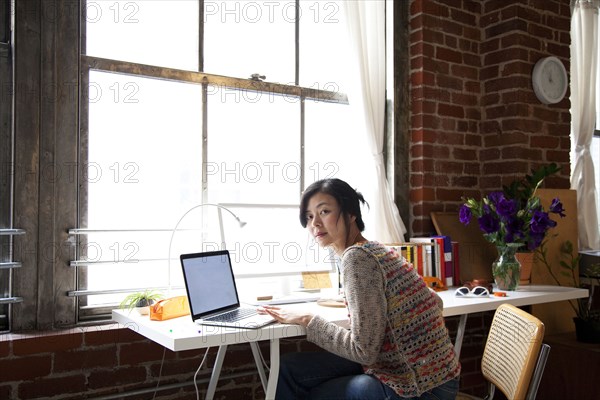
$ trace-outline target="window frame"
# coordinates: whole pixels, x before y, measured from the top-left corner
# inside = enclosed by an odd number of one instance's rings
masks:
[[[90,84],[89,77],[91,71],[97,71],[148,78],[152,78],[181,83],[188,83],[200,85],[202,89],[203,107],[202,141],[203,145],[202,154],[203,160],[207,159],[207,104],[208,87],[213,86],[222,88],[295,98],[299,99],[301,119],[300,124],[300,162],[302,167],[298,195],[302,192],[304,185],[304,136],[305,100],[312,100],[348,104],[347,96],[341,93],[307,87],[299,86],[299,22],[296,18],[295,41],[295,83],[287,85],[259,80],[230,77],[202,72],[204,62],[203,41],[204,37],[203,0],[199,0],[200,15],[199,26],[199,71],[184,70],[166,67],[141,64],[127,61],[106,59],[85,54],[84,33],[82,37],[80,63],[80,149],[78,165],[86,165],[88,158],[87,153],[89,104],[86,100],[86,91]],[[87,210],[82,208],[87,202],[87,181],[79,176],[78,208],[79,221],[77,225],[69,229],[71,239],[75,244],[75,258],[68,263],[76,272],[77,287],[67,292],[68,297],[74,298],[78,304],[78,322],[94,321],[99,318],[109,318],[112,307],[90,307],[87,302],[87,295],[109,293],[126,293],[139,289],[107,290],[89,291],[85,289],[87,281],[87,265],[92,264],[84,262],[85,254],[78,254],[79,249],[85,249]],[[202,163],[203,188],[202,192],[203,204],[207,202],[208,195],[206,163]],[[287,207],[291,205],[279,204],[253,204],[250,206],[265,207]],[[248,277],[279,275],[274,273],[255,274],[249,273]],[[86,22],[82,15],[81,22],[81,32],[85,32]],[[297,17],[300,2],[295,0]],[[154,289],[164,290],[168,287],[155,287]]]

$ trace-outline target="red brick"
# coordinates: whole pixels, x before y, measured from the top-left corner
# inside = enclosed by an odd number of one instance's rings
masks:
[[[541,42],[538,38],[530,36],[522,32],[516,32],[507,35],[501,38],[501,48],[507,48],[513,46],[520,46],[538,50],[541,50],[542,47]]]
[[[514,131],[534,133],[538,133],[542,131],[543,121],[535,120],[531,119],[517,118],[511,118],[507,119],[503,119],[501,125],[503,131]]]
[[[37,356],[0,359],[0,371],[2,371],[2,380],[6,382],[28,380],[36,378],[46,377],[50,374],[51,370],[52,359],[50,355],[44,355],[40,356]]]
[[[416,189],[410,190],[410,198],[412,202],[429,201],[435,200],[435,193],[434,189],[428,188],[419,188],[421,189]]]
[[[0,341],[0,359],[4,358],[9,356],[10,352],[11,345],[11,341],[7,339],[7,340]]]
[[[478,179],[477,177],[469,176],[455,176],[457,177],[452,177],[451,184],[454,187],[465,187],[467,188],[476,187],[478,183]]]
[[[36,354],[51,353],[78,348],[83,344],[83,337],[82,333],[71,333],[67,334],[40,334],[29,338],[17,339],[12,342],[13,349],[13,353],[15,356]]]
[[[119,348],[119,365],[134,365],[145,362],[161,359],[163,352],[163,347],[156,343],[149,341],[139,342],[128,344],[122,344]]]
[[[460,22],[465,24],[468,26],[473,26],[477,25],[477,17],[476,15],[472,13],[466,12],[463,10],[456,9],[452,9],[450,12],[450,17],[452,20]]]
[[[476,160],[477,158],[477,150],[473,149],[455,148],[452,151],[452,152],[454,159],[459,160]]]
[[[502,174],[521,174],[525,169],[526,163],[519,161],[508,161],[504,162],[491,162],[483,163],[483,175]]]
[[[442,116],[447,116],[461,119],[465,117],[464,107],[461,105],[455,105],[442,103],[438,103],[438,113]]]
[[[105,346],[102,348],[91,348],[80,350],[59,352],[54,355],[54,365],[53,372],[69,372],[67,371],[90,369],[100,367],[111,367],[117,365],[116,346]]]
[[[6,385],[0,384],[0,399],[12,399],[16,397],[17,396],[13,396],[13,390],[11,385]]]
[[[461,64],[463,61],[463,54],[459,51],[441,47],[436,48],[435,58],[440,60],[447,61],[451,63]]]
[[[86,389],[86,378],[80,370],[77,375],[55,378],[50,378],[28,382],[19,383],[18,389],[19,397],[25,399],[46,398],[50,398],[54,396],[62,395],[70,393],[85,393]]]
[[[434,162],[433,160],[425,159],[421,159],[417,160],[411,160],[410,166],[412,172],[416,172],[433,171],[434,169]]]
[[[496,148],[492,148],[488,149],[484,149],[479,151],[479,158],[482,162],[485,161],[497,160],[500,159],[500,149]]]
[[[88,385],[90,389],[106,388],[126,385],[127,384],[138,384],[146,381],[147,374],[146,372],[146,368],[138,366],[128,366],[130,367],[118,368],[114,368],[103,370],[91,370],[88,379]]]
[[[100,346],[114,344],[134,342],[144,341],[148,339],[134,331],[127,328],[118,328],[116,329],[112,326],[108,327],[99,326],[86,330],[84,337],[84,342],[86,346]]]
[[[542,154],[541,150],[533,148],[526,147],[520,146],[516,146],[514,147],[507,147],[502,149],[502,159],[511,159],[532,160],[536,160],[541,159]]]
[[[463,190],[449,189],[442,188],[438,187],[436,190],[436,199],[440,201],[446,202],[447,201],[460,201],[464,193]]]
[[[549,162],[562,163],[566,163],[570,161],[570,154],[564,151],[555,151],[551,150],[553,151],[547,151],[546,156],[546,160]]]
[[[513,144],[528,144],[528,136],[520,132],[503,132],[502,130],[500,135],[490,135],[485,137],[484,143],[485,147],[507,146]]]

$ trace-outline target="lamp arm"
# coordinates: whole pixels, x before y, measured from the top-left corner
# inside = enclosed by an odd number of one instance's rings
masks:
[[[237,220],[241,227],[245,226],[246,223],[241,221],[241,219],[232,211],[226,207],[219,204],[213,203],[203,203],[192,207],[183,214],[177,222],[175,226],[172,230],[169,243],[168,254],[167,263],[168,261],[168,287],[169,293],[171,290],[171,249],[173,240],[176,232],[180,224],[187,215],[191,212],[199,208],[206,206],[211,206],[216,207],[219,211],[220,226],[221,234],[221,238],[224,244],[224,239],[222,222],[220,216],[220,211],[223,210],[227,211],[229,213]]]

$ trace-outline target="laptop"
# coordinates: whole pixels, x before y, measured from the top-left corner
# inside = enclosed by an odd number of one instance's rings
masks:
[[[255,307],[241,305],[239,299],[229,253],[228,250],[215,251],[180,255],[180,259],[192,318],[195,323],[206,325],[240,328],[257,329],[274,322],[274,318],[268,315],[258,313]]]

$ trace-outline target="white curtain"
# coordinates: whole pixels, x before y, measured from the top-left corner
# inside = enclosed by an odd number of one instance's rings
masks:
[[[352,69],[351,80],[348,96],[354,115],[358,117],[362,128],[366,134],[369,149],[372,156],[372,167],[366,170],[374,170],[377,192],[369,202],[374,215],[371,221],[374,225],[374,239],[384,243],[390,243],[404,241],[405,226],[394,203],[386,176],[383,155],[386,95],[385,26],[385,0],[356,0],[343,2],[350,40]]]
[[[594,168],[591,152],[591,145],[596,119],[597,91],[598,55],[598,13],[600,2],[596,0],[572,0],[571,5],[572,14],[571,27],[571,84],[572,146],[571,163],[572,167],[571,188],[577,190],[579,250],[600,250],[600,235],[598,231],[598,214],[596,206],[596,195]]]

